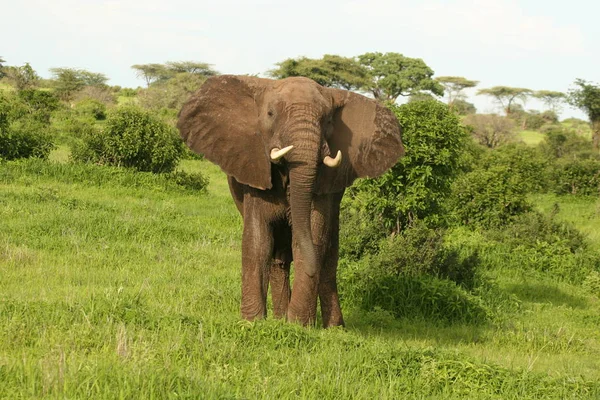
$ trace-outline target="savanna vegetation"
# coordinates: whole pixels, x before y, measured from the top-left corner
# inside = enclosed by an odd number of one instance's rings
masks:
[[[348,190],[343,202],[340,257],[340,288],[347,327],[343,329],[304,328],[273,319],[249,323],[239,319],[241,221],[230,197],[225,176],[217,167],[184,148],[173,125],[180,105],[207,77],[217,73],[210,65],[198,62],[172,62],[132,66],[146,87],[134,89],[109,86],[105,75],[75,68],[53,68],[51,79],[42,79],[30,65],[10,66],[0,57],[0,398],[372,398],[593,399],[600,397],[600,157],[597,147],[600,86],[578,79],[569,93],[498,86],[477,92],[495,98],[501,108],[500,114],[478,114],[463,92],[479,82],[461,77],[436,77],[426,62],[394,53],[367,53],[357,57],[327,56],[284,60],[268,73],[273,77],[308,76],[325,85],[368,93],[391,107],[403,127],[406,156],[380,178],[361,180]],[[558,118],[565,102],[587,113],[589,121]],[[522,100],[529,95],[543,100],[546,110],[525,110]]]

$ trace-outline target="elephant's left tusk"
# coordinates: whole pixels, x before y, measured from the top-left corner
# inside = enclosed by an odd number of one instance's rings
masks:
[[[276,161],[280,159],[291,150],[295,146],[291,145],[282,149],[274,148],[272,149],[270,153],[270,157],[272,161]]]
[[[331,156],[326,156],[323,161],[324,164],[332,168],[335,168],[341,165],[342,158],[342,154],[340,150],[338,150],[335,159],[330,157]]]

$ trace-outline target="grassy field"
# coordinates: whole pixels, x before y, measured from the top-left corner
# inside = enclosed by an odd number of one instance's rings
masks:
[[[531,146],[535,146],[539,144],[543,141],[544,141],[545,137],[541,132],[525,130],[520,132],[519,131],[518,138],[526,144]]]
[[[383,311],[362,312],[344,303],[348,328],[326,330],[301,327],[271,319],[250,324],[239,320],[241,222],[230,198],[224,175],[212,163],[185,160],[181,168],[205,173],[212,179],[206,195],[172,187],[155,177],[99,167],[37,162],[7,163],[0,165],[0,365],[0,398],[447,398],[600,398],[600,303],[578,287],[546,278],[508,271],[488,271],[488,276],[501,292],[519,305],[500,319],[480,324],[443,324],[430,320],[398,320]],[[561,217],[572,218],[591,235],[600,225],[598,203],[588,200],[575,201],[543,196],[535,200],[543,208],[561,202]],[[58,148],[52,159],[65,160],[65,149]]]

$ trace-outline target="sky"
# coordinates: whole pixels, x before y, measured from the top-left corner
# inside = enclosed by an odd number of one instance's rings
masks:
[[[21,65],[27,62],[43,77],[50,77],[49,69],[53,67],[81,68],[110,77],[109,84],[130,87],[144,86],[144,82],[135,75],[132,65],[190,60],[211,63],[221,74],[264,74],[277,63],[287,58],[305,56],[318,59],[327,53],[353,57],[371,51],[401,53],[408,57],[421,58],[435,71],[435,76],[460,76],[480,82],[478,89],[500,85],[542,90],[568,91],[577,77],[594,82],[600,82],[600,0],[557,0],[370,0],[366,1],[326,0],[281,1],[187,0],[0,0],[0,55],[8,65]],[[485,96],[475,96],[476,88],[466,92],[480,112],[497,112],[499,108]],[[580,111],[564,106],[561,117],[586,118]],[[528,100],[525,109],[544,109],[543,105],[534,100]]]

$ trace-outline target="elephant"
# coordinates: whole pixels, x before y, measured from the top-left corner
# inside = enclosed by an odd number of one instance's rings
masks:
[[[241,316],[247,320],[267,317],[267,293],[270,285],[274,316],[305,325],[316,324],[317,299],[320,300],[323,327],[344,326],[336,281],[338,260],[340,203],[345,190],[357,177],[377,177],[396,163],[404,153],[399,122],[390,110],[373,99],[342,89],[324,87],[309,78],[297,77],[275,80],[250,76],[220,75],[208,78],[183,106],[178,116],[177,127],[183,140],[195,152],[218,165],[227,174],[230,192],[243,220],[242,249],[242,279]],[[290,264],[293,260],[294,286],[290,289]]]

